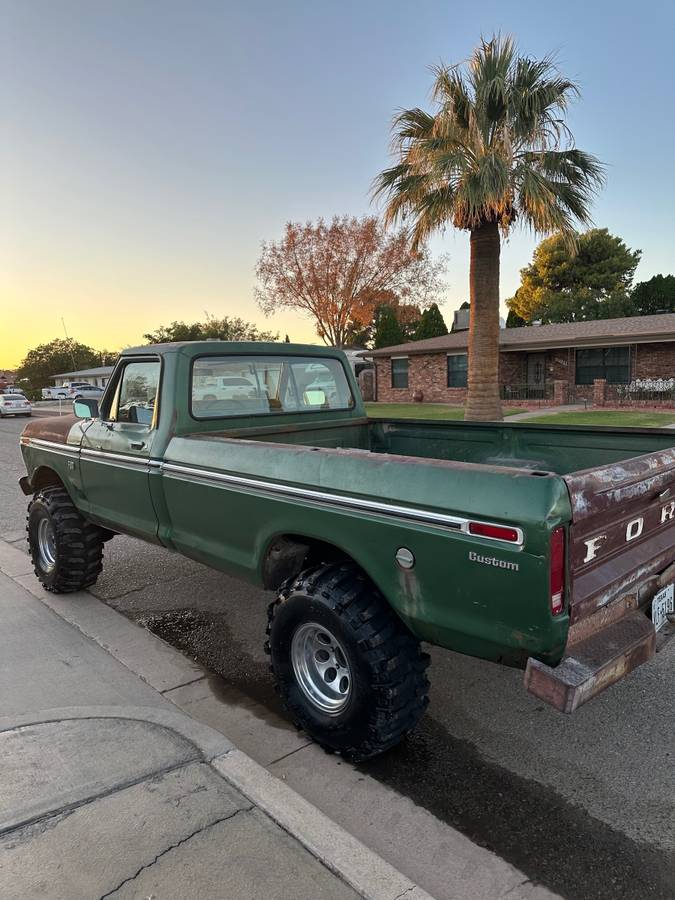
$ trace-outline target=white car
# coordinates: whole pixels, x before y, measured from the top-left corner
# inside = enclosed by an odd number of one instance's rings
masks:
[[[32,416],[32,407],[30,403],[22,393],[13,392],[11,393],[4,393],[0,394],[0,418],[10,415],[23,416]]]
[[[78,384],[73,384],[69,387],[67,397],[71,399],[87,398],[100,399],[104,392],[103,388],[87,383],[82,383]]]
[[[213,382],[194,386],[192,398],[196,401],[236,399],[256,397],[256,386],[254,382],[244,377],[234,376],[214,378]]]

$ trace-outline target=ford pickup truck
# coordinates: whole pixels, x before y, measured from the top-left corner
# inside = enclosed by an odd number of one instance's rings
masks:
[[[672,431],[368,418],[351,368],[340,350],[286,344],[186,342],[124,350],[101,400],[77,399],[72,416],[40,419],[26,426],[20,439],[27,473],[19,483],[30,500],[27,526],[30,551],[37,576],[48,591],[76,591],[92,585],[101,571],[104,543],[118,533],[133,535],[277,592],[269,611],[266,645],[276,685],[293,720],[325,748],[359,760],[387,750],[414,727],[428,703],[427,656],[421,642],[524,669],[526,690],[568,713],[649,659],[672,633],[675,568],[675,435]]]

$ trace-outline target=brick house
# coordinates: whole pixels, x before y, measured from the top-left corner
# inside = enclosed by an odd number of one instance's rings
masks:
[[[500,387],[504,401],[556,404],[588,400],[600,405],[620,402],[675,401],[675,382],[667,383],[675,377],[675,313],[656,315],[504,329],[500,330]],[[374,399],[390,402],[407,402],[417,398],[429,402],[462,403],[466,397],[468,331],[457,331],[444,336],[370,351],[375,367]]]

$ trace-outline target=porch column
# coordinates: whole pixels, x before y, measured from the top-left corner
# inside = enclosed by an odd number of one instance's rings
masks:
[[[554,387],[553,394],[553,405],[565,405],[568,401],[568,382],[564,380],[554,380],[553,387]]]
[[[593,404],[596,406],[604,406],[606,401],[606,387],[607,383],[606,379],[594,379],[593,386]]]

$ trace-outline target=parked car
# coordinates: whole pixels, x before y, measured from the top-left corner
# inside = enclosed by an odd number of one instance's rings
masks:
[[[72,399],[89,398],[100,399],[104,393],[104,389],[98,386],[87,383],[81,383],[79,384],[72,384],[68,390],[68,398]]]
[[[16,392],[6,393],[0,394],[0,418],[11,415],[20,416],[32,416],[32,406],[23,393]]]
[[[25,392],[21,388],[11,385],[13,386],[8,386],[0,390],[0,393],[9,394],[13,394],[20,395],[25,397]]]
[[[37,420],[25,427],[20,443],[27,472],[19,483],[30,501],[28,523],[29,547],[36,573],[47,591],[70,592],[92,586],[101,571],[104,542],[120,532],[138,537],[278,592],[269,609],[266,646],[277,688],[293,720],[325,748],[361,760],[390,748],[415,726],[428,704],[427,657],[421,641],[525,670],[526,690],[568,714],[649,659],[675,632],[675,433],[669,430],[367,418],[352,369],[338,350],[287,345],[187,342],[123,351],[101,408],[94,398],[74,402],[76,416]],[[193,402],[193,386],[233,369],[247,372],[268,390],[249,398]],[[318,390],[334,398],[331,408],[315,403]],[[323,385],[303,393],[303,384]]]
[[[251,380],[242,376],[224,376],[211,378],[198,385],[194,385],[192,393],[192,399],[197,401],[208,400],[228,400],[255,396],[257,391],[256,384]]]

